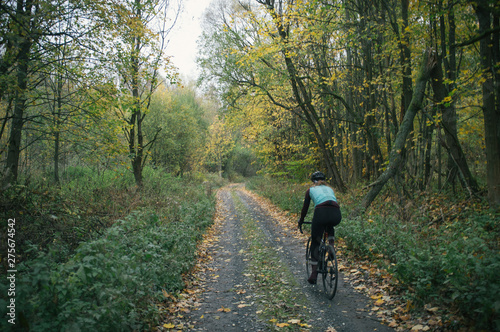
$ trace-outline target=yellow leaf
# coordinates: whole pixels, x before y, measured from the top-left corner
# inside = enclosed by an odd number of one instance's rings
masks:
[[[287,323],[277,323],[276,326],[279,327],[286,327],[290,325]]]
[[[168,329],[172,329],[175,328],[175,325],[171,323],[167,323],[169,324],[164,324],[163,327]]]
[[[230,312],[231,310],[230,308],[226,308],[222,306],[222,307],[217,310],[220,312]]]

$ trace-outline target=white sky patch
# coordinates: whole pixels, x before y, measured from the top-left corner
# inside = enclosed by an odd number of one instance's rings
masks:
[[[197,40],[201,34],[201,29],[200,25],[203,12],[212,0],[181,0],[183,3],[183,10],[175,26],[168,37],[170,41],[166,50],[166,55],[173,56],[172,60],[174,64],[179,70],[180,76],[196,80],[198,72],[195,60],[197,53]]]

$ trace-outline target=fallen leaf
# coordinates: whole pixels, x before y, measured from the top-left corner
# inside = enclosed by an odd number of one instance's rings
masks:
[[[230,312],[231,310],[230,308],[226,308],[223,306],[217,310],[220,312]]]
[[[282,327],[280,328],[290,326],[288,323],[277,323],[276,326],[278,327]]]
[[[390,326],[388,327],[394,328],[398,327],[398,323],[394,321],[393,321],[387,325]]]
[[[168,329],[172,329],[175,328],[175,325],[171,323],[167,323],[169,324],[164,324],[163,327]]]

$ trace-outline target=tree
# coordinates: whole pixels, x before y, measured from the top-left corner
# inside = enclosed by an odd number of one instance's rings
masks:
[[[165,61],[168,65],[168,59],[164,59],[163,54],[167,42],[166,37],[175,23],[179,8],[174,8],[174,18],[169,21],[168,15],[172,9],[170,0],[132,0],[117,3],[115,8],[116,14],[109,23],[116,26],[118,30],[116,36],[121,39],[115,43],[116,51],[114,55],[114,61],[115,67],[120,75],[119,84],[123,89],[120,98],[120,107],[125,124],[124,131],[128,143],[129,155],[136,184],[140,187],[142,186],[142,171],[146,161],[145,149],[154,142],[155,134],[150,141],[145,141],[143,124],[151,103],[151,96],[160,83],[159,71]],[[166,73],[173,81],[176,77],[171,68],[166,67]]]
[[[168,87],[162,85],[154,92],[148,116],[145,120],[145,134],[152,138],[156,135],[154,146],[150,148],[151,161],[154,166],[161,167],[174,174],[182,174],[196,169],[200,164],[201,155],[205,153],[204,149],[208,128],[208,120],[206,116],[207,111],[192,87]]]
[[[422,107],[426,86],[432,71],[436,65],[436,61],[435,54],[429,54],[430,51],[424,55],[421,67],[411,102],[406,112],[395,139],[389,157],[389,163],[386,169],[375,182],[370,185],[371,189],[364,198],[361,205],[364,209],[368,208],[378,194],[389,179],[395,175],[403,159],[402,156],[402,152],[413,123],[414,118],[417,113]]]
[[[230,155],[232,149],[234,148],[235,144],[230,131],[225,128],[225,124],[222,119],[218,119],[210,125],[209,130],[209,135],[206,146],[205,159],[205,163],[208,165],[215,165],[218,171],[219,177],[222,177],[222,166],[227,159]]]
[[[375,181],[363,204],[368,207],[389,178],[394,178],[394,187],[401,200],[412,196],[415,190],[441,188],[441,156],[448,156],[448,183],[453,183],[456,176],[470,195],[479,191],[475,176],[482,176],[481,150],[474,147],[481,143],[482,130],[473,125],[481,115],[475,109],[478,103],[476,96],[480,85],[487,89],[494,88],[490,84],[498,75],[493,62],[488,66],[489,74],[477,79],[478,55],[473,48],[464,48],[483,38],[491,37],[490,58],[496,54],[496,4],[487,2],[485,11],[489,11],[490,25],[475,36],[467,36],[477,25],[472,4],[441,0],[419,3],[403,0],[379,0],[372,2],[354,0],[302,1],[274,0],[257,0],[253,2],[230,2],[210,8],[211,25],[206,30],[201,61],[203,68],[215,78],[225,103],[225,112],[227,123],[236,123],[238,118],[244,129],[239,130],[247,135],[265,118],[256,142],[268,165],[281,158],[292,160],[285,150],[293,144],[296,155],[313,155],[313,165],[327,169],[333,183],[340,189],[350,181]],[[419,57],[430,46],[436,51],[434,71],[427,71],[432,77],[433,94],[423,98],[427,80],[420,80],[421,72],[411,60]],[[293,128],[298,128],[294,134],[283,135],[278,142],[272,131],[284,133],[284,128]],[[287,113],[290,124],[283,127],[274,126],[274,119],[285,119]],[[266,148],[275,144],[276,149]],[[481,2],[476,7],[480,11]]]
[[[500,6],[497,1],[482,0],[475,2],[475,9],[479,24],[478,36],[480,44],[480,62],[483,73],[482,94],[483,104],[482,108],[484,117],[485,139],[486,146],[487,166],[488,198],[491,208],[500,208],[500,114],[500,25]]]
[[[32,48],[40,37],[40,27],[44,26],[39,20],[44,17],[42,9],[47,8],[44,3],[38,5],[31,0],[22,0],[16,2],[16,7],[12,2],[4,4],[0,7],[4,15],[8,15],[9,26],[12,26],[11,30],[7,32],[8,36],[2,41],[7,44],[6,52],[2,59],[2,66],[3,74],[9,70],[12,70],[15,76],[15,81],[16,87],[13,98],[13,109],[6,163],[6,175],[4,186],[17,180],[21,145],[22,130],[25,122],[24,115],[27,105],[26,106],[30,66],[33,60],[33,53]]]
[[[74,73],[75,63],[79,63],[79,70],[89,63],[85,56],[85,49],[91,48],[96,39],[89,41],[95,33],[94,16],[102,16],[102,8],[99,1],[95,1],[90,4],[85,1],[38,1],[25,0],[21,1],[5,1],[0,6],[2,36],[1,43],[5,50],[2,54],[0,65],[0,99],[8,98],[8,105],[3,122],[1,135],[6,127],[10,127],[10,134],[7,145],[6,170],[5,183],[15,182],[18,176],[20,155],[24,148],[21,144],[26,125],[37,121],[36,126],[43,120],[48,100],[42,86],[58,73],[59,77],[50,99],[55,103],[52,112],[53,125],[51,130],[54,137],[54,168],[58,168],[58,151],[60,139],[60,122],[62,118],[63,98],[61,94],[64,80],[70,77],[70,73]],[[85,84],[80,84],[79,89],[86,89]],[[26,145],[32,144],[34,140],[27,140]],[[78,85],[72,76],[74,87]]]

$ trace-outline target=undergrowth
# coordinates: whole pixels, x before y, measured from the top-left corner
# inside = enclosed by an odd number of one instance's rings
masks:
[[[499,215],[487,209],[481,201],[472,201],[466,198],[457,198],[452,195],[435,195],[427,193],[415,197],[403,203],[389,192],[382,193],[365,215],[355,218],[348,218],[349,210],[355,206],[362,196],[361,192],[353,191],[345,195],[337,194],[345,218],[337,228],[337,236],[342,237],[350,250],[347,255],[365,257],[391,272],[398,282],[401,291],[411,307],[417,310],[430,303],[440,306],[446,310],[449,317],[448,323],[452,326],[452,315],[464,317],[473,330],[500,330],[500,266],[499,243],[500,228]],[[260,194],[269,198],[277,205],[294,213],[300,213],[307,184],[285,183],[270,179],[254,178],[246,185]]]
[[[69,188],[62,187],[49,193],[60,197],[59,204],[43,201],[37,196],[33,199],[14,202],[17,208],[16,221],[52,212],[42,210],[44,206],[57,209],[59,205],[65,206],[76,197],[82,198],[90,192],[103,192],[110,190],[107,185],[120,190],[116,193],[126,201],[127,192],[134,191],[130,202],[136,202],[133,211],[122,211],[123,205],[108,205],[106,209],[111,216],[125,215],[100,227],[98,232],[91,236],[87,235],[72,249],[66,244],[66,252],[62,252],[56,236],[48,243],[30,245],[27,241],[23,241],[25,260],[17,265],[16,294],[16,325],[9,324],[5,318],[0,323],[0,329],[5,330],[11,329],[36,331],[89,330],[112,331],[146,330],[151,328],[159,317],[156,304],[164,300],[164,292],[175,292],[184,287],[181,276],[191,268],[195,260],[196,243],[212,220],[215,202],[212,187],[218,184],[201,178],[189,179],[175,178],[159,171],[148,170],[145,174],[145,186],[140,192],[132,187],[109,182],[99,186],[89,187],[87,194],[69,193],[65,196],[61,193]],[[16,235],[25,232],[24,236],[28,239],[35,227],[16,228]],[[0,298],[0,314],[6,318],[7,301]],[[4,276],[0,282],[0,294],[7,294],[7,280]],[[64,207],[59,207],[57,221],[73,219],[62,214]],[[82,211],[86,204],[78,204],[71,208],[70,212]],[[37,213],[18,213],[38,206]],[[87,197],[86,202],[97,202],[100,196]],[[69,231],[73,225],[63,224],[63,228]],[[72,189],[85,190],[80,184]],[[96,205],[90,204],[87,208],[93,211]],[[76,220],[82,220],[83,213],[76,216]]]

